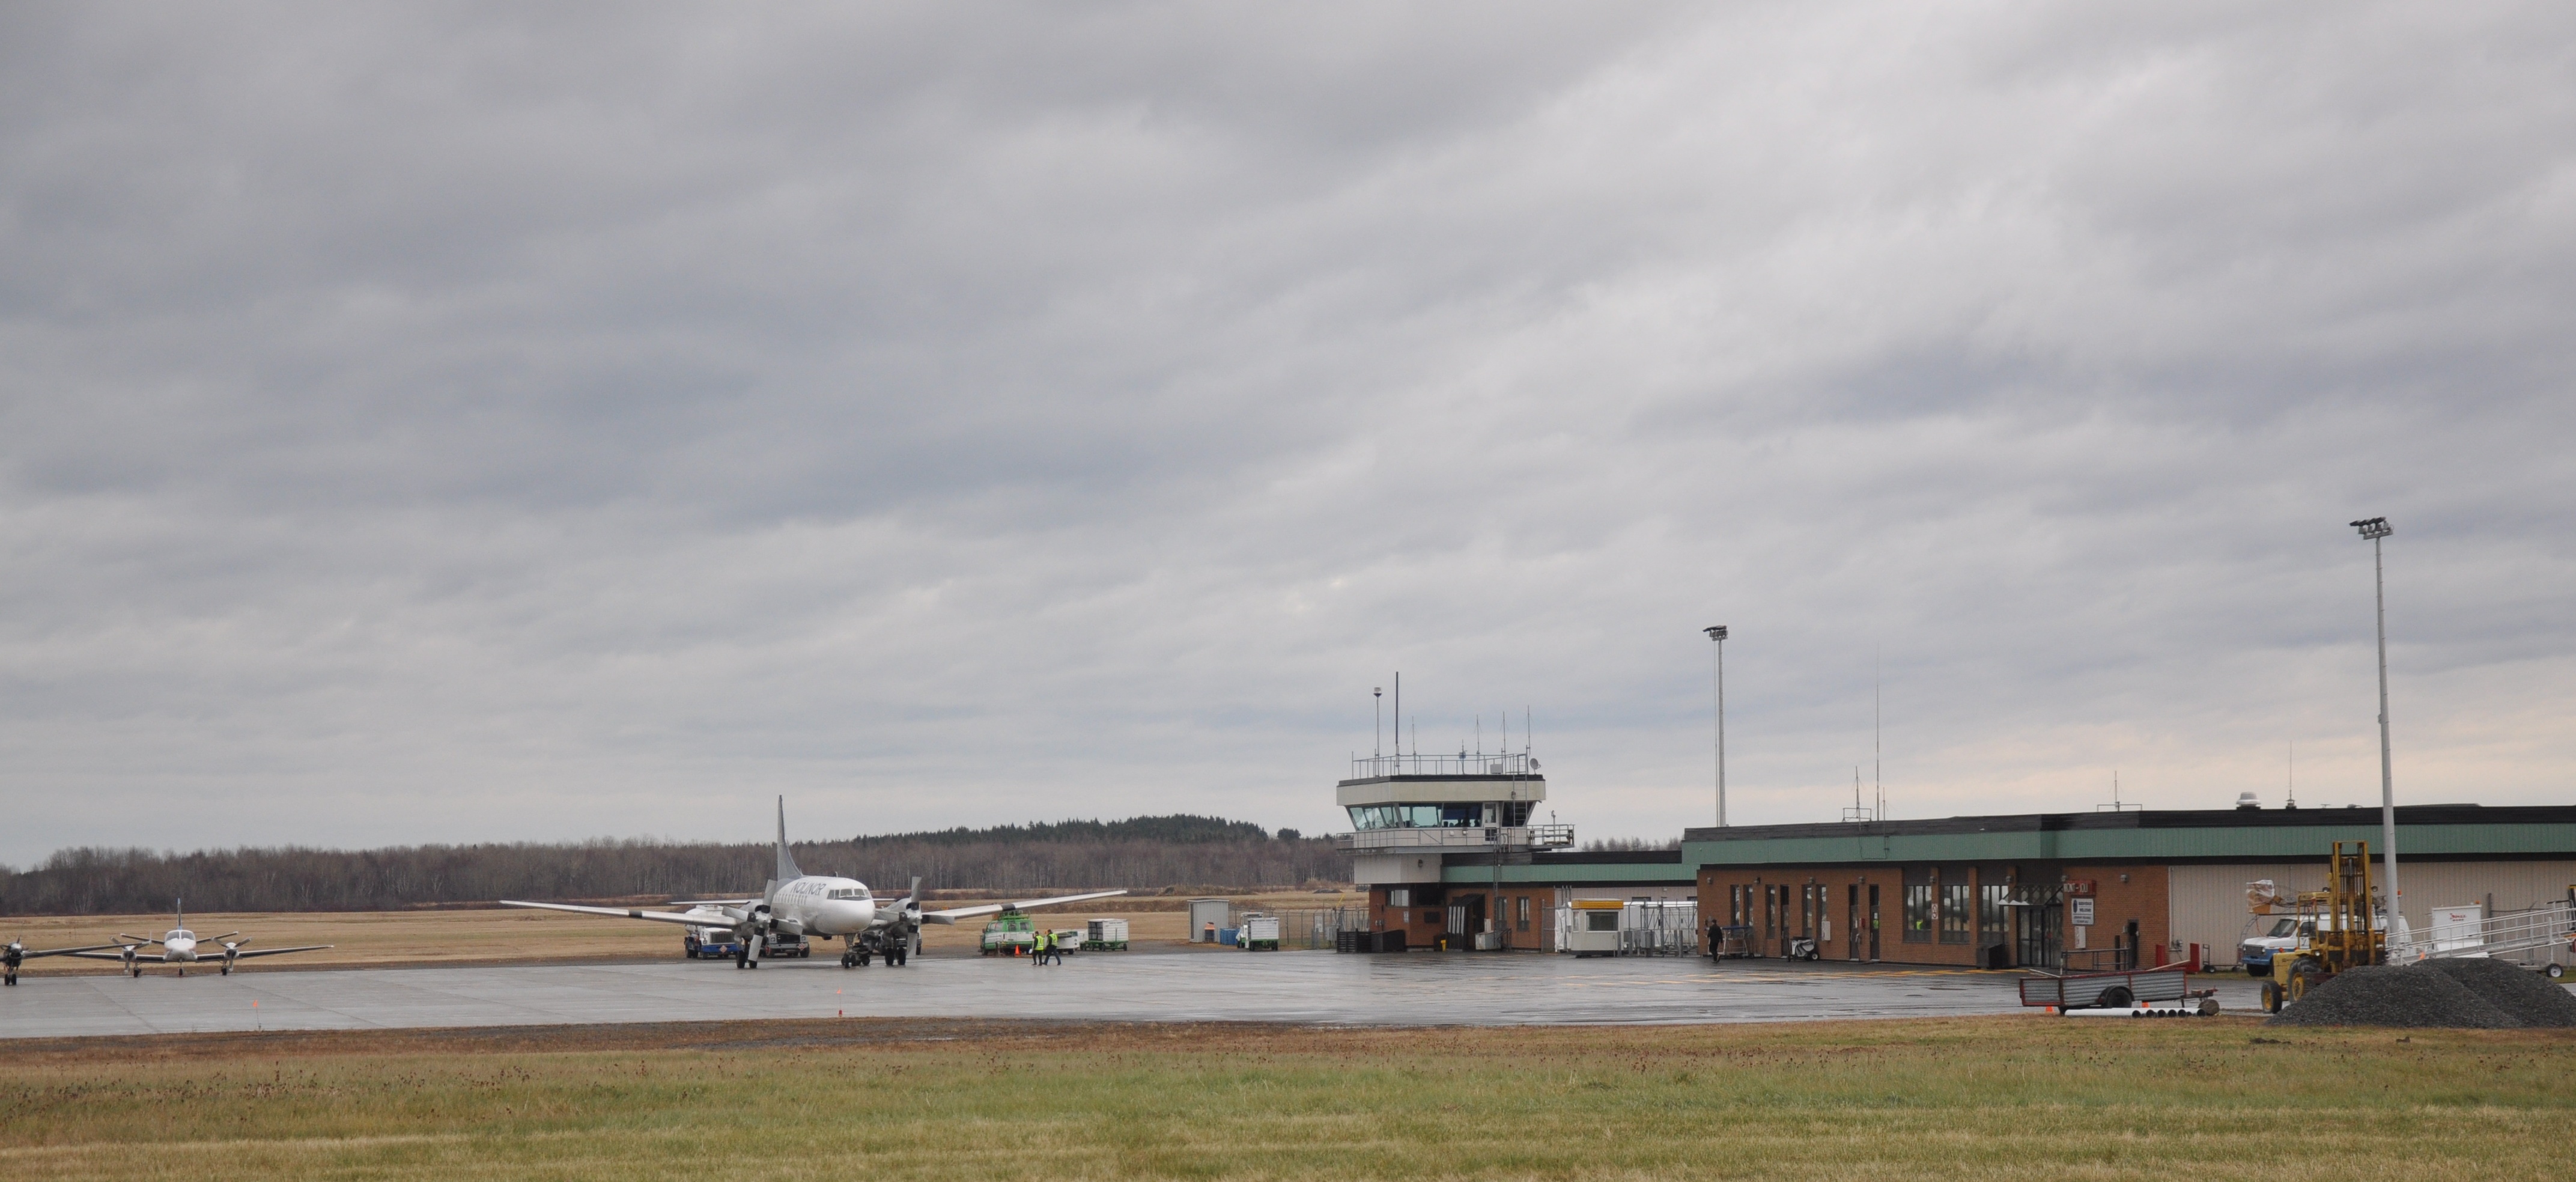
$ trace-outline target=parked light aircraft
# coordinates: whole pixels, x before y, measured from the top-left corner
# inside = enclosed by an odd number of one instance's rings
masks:
[[[238,960],[331,948],[326,945],[255,949],[242,948],[249,940],[236,931],[213,937],[201,937],[186,927],[183,904],[177,907],[176,926],[159,939],[117,934],[119,944],[99,946],[117,951],[69,950],[66,954],[87,958],[120,961],[129,976],[139,978],[145,962],[174,965],[178,976],[184,976],[186,964],[216,962],[222,975],[230,975]],[[140,948],[157,944],[163,951],[145,954]]]
[[[699,901],[672,904],[689,910],[667,911],[501,900],[503,906],[537,908],[703,927],[732,925],[741,945],[736,968],[757,968],[769,935],[778,934],[842,938],[846,945],[841,960],[844,969],[867,965],[874,956],[893,966],[903,965],[918,948],[921,923],[954,924],[960,919],[1123,895],[1124,889],[933,911],[920,909],[920,878],[915,877],[903,898],[880,903],[863,882],[846,877],[806,875],[796,866],[787,846],[782,796],[779,803],[775,877],[767,883],[761,898]]]
[[[0,948],[0,969],[5,969],[5,986],[15,986],[18,982],[19,969],[25,960],[62,955],[71,955],[119,946],[114,944],[107,944],[39,950],[27,950],[21,941],[13,941]]]

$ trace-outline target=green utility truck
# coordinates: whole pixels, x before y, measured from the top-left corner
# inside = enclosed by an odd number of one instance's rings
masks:
[[[1035,924],[1029,915],[1017,912],[1005,912],[983,927],[980,948],[982,955],[1024,956],[1032,954],[1035,947]]]

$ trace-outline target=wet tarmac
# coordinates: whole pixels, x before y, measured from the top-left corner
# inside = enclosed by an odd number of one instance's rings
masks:
[[[772,962],[752,972],[719,962],[248,972],[235,975],[31,977],[0,993],[0,1039],[226,1030],[409,1028],[863,1016],[983,1017],[1131,1021],[1252,1021],[1350,1025],[1704,1023],[1983,1015],[2021,1012],[2012,973],[1670,958],[1581,959],[1546,955],[1338,955],[1330,952],[1210,953],[1195,955],[1078,954],[1059,967],[973,957],[915,959],[908,967],[843,970],[836,959]],[[2253,1012],[2257,987],[2243,976],[2205,978],[2228,1013]]]

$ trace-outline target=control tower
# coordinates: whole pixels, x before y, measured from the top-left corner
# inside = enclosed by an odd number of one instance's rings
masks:
[[[1440,883],[1447,854],[1521,854],[1573,845],[1573,826],[1530,823],[1535,807],[1546,799],[1546,783],[1529,753],[1471,754],[1463,751],[1458,756],[1417,754],[1354,758],[1350,777],[1337,783],[1337,803],[1348,811],[1354,831],[1335,837],[1337,847],[1353,853],[1355,881],[1362,886]]]

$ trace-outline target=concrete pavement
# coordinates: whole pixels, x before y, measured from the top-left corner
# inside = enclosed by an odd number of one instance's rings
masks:
[[[31,977],[0,993],[0,1039],[262,1029],[405,1028],[860,1016],[1291,1022],[1342,1025],[1688,1023],[1975,1015],[2020,1012],[2012,973],[1671,958],[1584,959],[1532,954],[1338,955],[1327,951],[1156,956],[1109,953],[1076,954],[1059,967],[974,957],[916,959],[907,967],[842,970],[835,958],[774,962],[752,972],[718,962],[254,972],[188,975]],[[2209,978],[2228,1013],[2253,1012],[2256,986],[2242,976]]]

